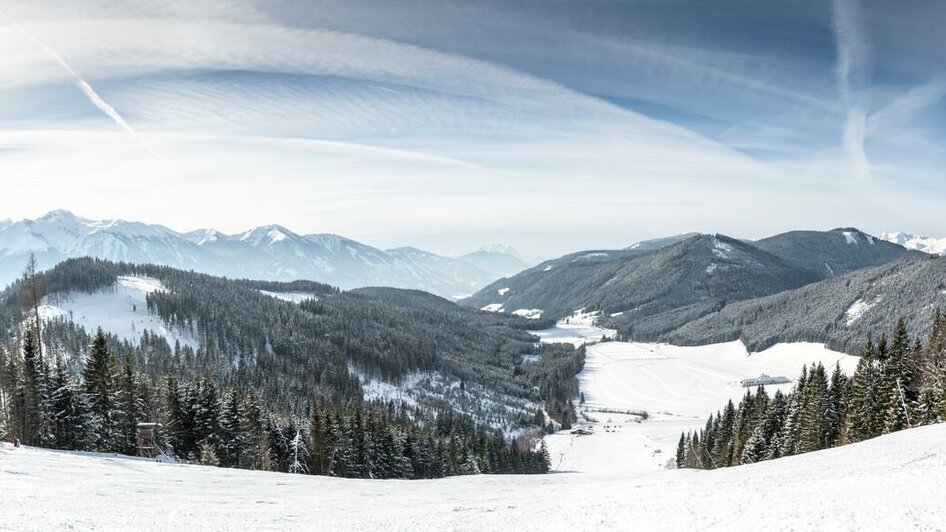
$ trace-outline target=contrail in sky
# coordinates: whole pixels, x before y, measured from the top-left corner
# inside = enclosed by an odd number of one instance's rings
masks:
[[[116,109],[107,102],[67,63],[63,57],[36,37],[25,28],[2,12],[0,12],[0,17],[14,27],[30,41],[42,50],[45,54],[56,62],[72,76],[76,85],[94,106],[100,110],[116,124],[128,133],[146,149],[153,154],[158,155],[153,147],[131,127]]]
[[[863,18],[857,0],[833,0],[832,24],[837,48],[837,63],[836,72],[841,100],[848,107],[843,140],[853,173],[859,180],[869,182],[872,178],[871,167],[865,151],[865,142],[868,131],[867,124],[868,107],[864,94],[864,84],[866,80],[870,53],[865,34]]]

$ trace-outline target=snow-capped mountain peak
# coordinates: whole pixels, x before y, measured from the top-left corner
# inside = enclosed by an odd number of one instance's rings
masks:
[[[56,210],[35,219],[0,222],[0,285],[4,285],[19,277],[30,254],[35,254],[42,269],[48,268],[65,259],[85,256],[125,262],[159,264],[223,276],[282,281],[305,279],[328,283],[345,289],[369,286],[385,286],[420,289],[447,296],[470,293],[501,276],[486,268],[475,267],[467,260],[442,256],[420,251],[413,253],[387,252],[335,234],[313,234],[302,236],[280,225],[265,225],[231,236],[210,228],[180,233],[163,226],[119,219],[99,220],[86,219],[66,210]]]
[[[279,225],[274,224],[257,227],[243,233],[239,237],[240,241],[247,242],[255,246],[262,246],[267,247],[286,240],[295,240],[303,238],[298,235]]]
[[[935,255],[942,255],[946,254],[946,238],[934,238],[903,232],[886,232],[880,234],[879,238],[886,241],[898,244],[906,248]]]
[[[508,244],[494,243],[490,243],[481,246],[477,251],[479,252],[503,254],[517,258],[521,260],[521,255],[517,250]]]
[[[182,236],[189,241],[199,246],[218,241],[220,238],[227,238],[227,236],[214,229],[201,229],[185,233]]]

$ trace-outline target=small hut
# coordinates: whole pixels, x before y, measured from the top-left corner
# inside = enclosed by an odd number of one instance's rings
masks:
[[[138,455],[142,457],[153,458],[161,454],[160,450],[157,444],[157,435],[158,431],[161,427],[160,423],[146,422],[137,423],[138,445]]]
[[[743,387],[752,387],[770,385],[774,385],[790,383],[791,380],[783,376],[777,376],[773,377],[763,373],[758,377],[745,379],[740,382]]]

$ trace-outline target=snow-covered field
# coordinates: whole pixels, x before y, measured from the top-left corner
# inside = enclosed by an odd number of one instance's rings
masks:
[[[822,345],[809,343],[781,344],[760,353],[750,354],[741,342],[694,347],[680,347],[663,344],[605,342],[588,345],[585,367],[578,377],[585,403],[578,408],[588,418],[593,420],[594,434],[590,436],[575,436],[562,432],[547,437],[553,468],[560,470],[591,472],[623,471],[630,473],[664,468],[674,452],[681,431],[702,428],[708,415],[722,408],[729,398],[737,403],[747,390],[740,384],[742,380],[766,374],[796,380],[803,365],[819,362],[832,369],[837,362],[845,372],[853,372],[858,358],[828,350]],[[766,385],[767,392],[789,391],[793,384]],[[638,416],[623,414],[630,411],[647,411],[649,419],[641,421]]]
[[[688,470],[639,472],[561,473],[539,476],[474,476],[431,481],[362,481],[158,463],[133,459],[0,446],[0,529],[21,531],[80,530],[512,530],[938,530],[946,523],[946,505],[941,504],[946,488],[946,424],[909,430],[859,444],[747,466],[713,471]]]
[[[612,338],[617,334],[615,330],[602,328],[595,325],[595,321],[600,314],[596,312],[584,312],[584,309],[578,309],[570,316],[558,322],[554,328],[532,332],[539,337],[543,343],[570,343],[576,346],[591,342],[599,341],[604,337]]]
[[[689,347],[631,342],[599,342],[603,336],[614,337],[615,331],[595,326],[598,315],[579,310],[553,328],[536,332],[544,343],[564,342],[587,346],[585,367],[577,377],[586,403],[577,405],[584,424],[595,429],[591,436],[575,436],[563,431],[546,437],[554,470],[588,473],[624,472],[632,473],[665,469],[674,452],[681,432],[701,428],[710,414],[721,409],[730,398],[737,403],[746,392],[740,381],[762,375],[783,376],[795,381],[804,365],[820,362],[831,370],[837,362],[848,375],[856,368],[858,358],[826,349],[823,345],[808,343],[779,344],[761,353],[749,353],[741,342]],[[779,389],[786,393],[794,384],[766,385],[769,394]],[[631,411],[646,411],[649,416],[645,421]]]
[[[310,293],[298,292],[275,292],[263,290],[259,290],[259,292],[265,295],[281,300],[294,303],[300,303],[303,301],[311,299],[317,300],[318,298],[314,295]]]
[[[121,276],[111,288],[90,294],[78,292],[44,298],[40,313],[44,320],[65,317],[91,332],[95,331],[98,327],[132,343],[140,341],[142,333],[146,329],[168,339],[169,344],[173,346],[176,341],[197,349],[198,341],[189,332],[170,329],[159,317],[149,313],[146,300],[147,294],[165,289],[157,279],[143,277]]]

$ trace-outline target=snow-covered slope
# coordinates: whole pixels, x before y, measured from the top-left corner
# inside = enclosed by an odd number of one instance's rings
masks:
[[[236,235],[227,235],[213,229],[203,229],[186,233],[178,233],[162,226],[119,220],[89,220],[65,211],[54,211],[36,219],[0,223],[0,286],[4,286],[21,275],[29,253],[35,253],[41,268],[46,269],[67,258],[87,256],[115,261],[159,264],[224,276],[279,281],[306,279],[327,283],[345,289],[368,286],[385,286],[420,289],[448,297],[459,297],[472,293],[500,276],[485,262],[472,259],[446,257],[417,250],[410,254],[401,250],[384,251],[337,235],[327,234],[300,235],[280,225],[261,226]],[[490,258],[503,265],[503,260],[517,264],[518,258],[494,253]]]
[[[427,481],[377,481],[341,479],[161,463],[102,455],[80,454],[0,445],[0,529],[21,531],[60,530],[427,530],[869,530],[938,530],[946,520],[946,448],[946,424],[909,430],[854,445],[740,467],[711,471],[681,470],[643,473],[555,474],[540,476],[476,476]]]
[[[701,428],[710,414],[722,408],[730,398],[736,403],[746,392],[740,381],[765,374],[773,377],[782,376],[792,380],[787,384],[765,386],[768,392],[789,391],[803,366],[819,362],[832,369],[838,363],[847,374],[853,373],[858,358],[826,349],[823,345],[806,343],[780,344],[760,353],[749,353],[741,342],[692,347],[626,342],[604,342],[587,346],[585,367],[578,377],[585,403],[578,405],[580,417],[597,432],[591,437],[578,437],[562,432],[547,437],[554,469],[587,472],[625,471],[629,473],[663,469],[674,452],[681,432]],[[545,330],[541,335],[544,341],[559,341],[560,336]],[[584,336],[589,340],[600,338],[599,329]],[[647,420],[629,413],[647,411]],[[574,334],[575,329],[564,328],[562,335]]]
[[[880,235],[880,239],[898,244],[906,248],[936,255],[942,255],[946,254],[946,238],[932,238],[904,232],[887,232]]]
[[[100,327],[104,330],[130,342],[137,344],[145,330],[166,338],[171,346],[178,342],[196,349],[199,343],[190,331],[184,331],[171,328],[156,315],[149,313],[146,300],[147,294],[165,289],[157,279],[143,277],[121,276],[111,288],[92,293],[72,292],[47,296],[40,308],[40,315],[46,320],[61,318],[71,321],[91,332]]]
[[[663,344],[613,341],[599,342],[603,337],[612,337],[615,332],[595,325],[599,314],[578,311],[552,328],[535,332],[545,343],[564,342],[586,346],[586,362],[578,377],[583,402],[578,404],[580,422],[595,429],[595,435],[578,437],[563,431],[546,437],[554,469],[595,473],[622,471],[632,473],[664,469],[674,452],[681,432],[701,428],[710,414],[725,406],[727,399],[737,403],[747,390],[742,385],[743,380],[765,375],[789,378],[789,384],[765,386],[768,392],[789,391],[803,366],[820,363],[831,369],[837,364],[848,374],[853,372],[859,358],[830,350],[821,344],[807,343],[781,343],[759,353],[750,353],[742,342],[686,347]],[[647,418],[642,420],[641,412],[647,412]]]

